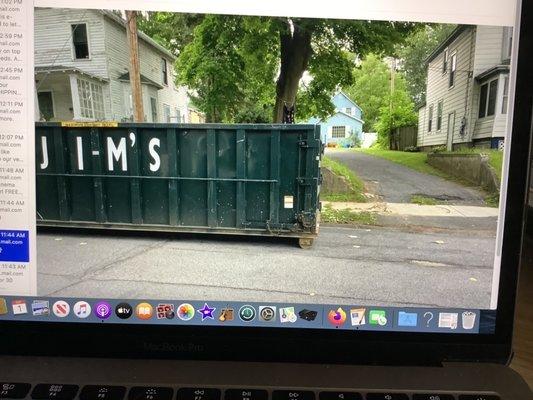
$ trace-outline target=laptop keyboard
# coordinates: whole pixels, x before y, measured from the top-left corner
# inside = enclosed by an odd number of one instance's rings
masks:
[[[81,386],[69,384],[36,384],[32,390],[32,385],[25,383],[0,383],[0,399],[22,399],[29,398],[33,400],[173,400],[500,400],[499,396],[491,394],[459,394],[425,393],[364,392],[350,391],[337,392],[333,391],[290,390],[273,390],[229,388],[224,390],[215,388],[181,387],[182,388],[135,386],[128,388],[124,386],[92,385]]]

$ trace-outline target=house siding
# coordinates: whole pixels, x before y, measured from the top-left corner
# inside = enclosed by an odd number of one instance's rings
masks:
[[[477,27],[478,33],[476,40],[476,45],[473,74],[476,76],[488,70],[493,67],[501,64],[502,60],[502,51],[504,32],[504,27],[484,26]],[[498,87],[496,101],[496,112],[494,116],[478,119],[481,84],[491,81],[494,77],[488,79],[477,84],[474,92],[472,116],[474,123],[474,129],[472,133],[472,139],[477,140],[495,137],[504,137],[506,128],[506,114],[501,114],[501,107],[502,103],[504,74],[497,75],[498,81]]]
[[[332,98],[332,102],[335,106],[336,110],[346,112],[346,108],[352,108],[352,114],[355,118],[362,119],[362,109],[358,106],[351,100],[342,93],[338,93]]]
[[[321,138],[323,143],[336,143],[355,134],[360,139],[362,139],[363,124],[362,117],[362,111],[360,107],[351,100],[343,93],[339,92],[334,95],[331,100],[335,109],[335,113],[323,121],[316,117],[311,118],[306,122],[309,124],[320,124]],[[341,126],[346,127],[345,138],[332,138],[332,128],[336,126]],[[346,114],[346,108],[351,108],[351,115]]]
[[[418,129],[417,140],[418,146],[422,147],[426,145],[425,142],[425,135],[423,134],[424,130],[424,125],[427,123],[426,118],[426,112],[427,114],[426,106],[424,106],[418,109]]]
[[[504,80],[507,74],[500,74],[495,77],[492,77],[482,82],[477,86],[474,98],[474,112],[478,115],[479,110],[480,92],[481,84],[491,81],[496,78],[498,79],[498,85],[496,98],[495,113],[493,116],[477,119],[472,137],[473,140],[495,137],[506,137],[507,115],[502,113],[502,103],[504,87]]]
[[[171,115],[175,117],[175,108],[180,108],[182,115],[187,115],[186,110],[189,104],[185,88],[176,88],[174,83],[173,70],[174,60],[165,54],[156,50],[140,38],[139,46],[140,72],[147,78],[165,87],[157,91],[158,109],[159,122],[163,122],[163,104],[169,104],[172,110]],[[112,107],[114,115],[123,115],[124,104],[129,104],[129,98],[125,98],[123,86],[129,84],[118,81],[118,77],[127,72],[129,63],[129,52],[124,50],[128,47],[125,27],[106,16],[105,32],[107,52],[109,56],[109,74],[111,78]],[[143,106],[146,120],[151,122],[151,106],[149,98],[154,96],[154,91],[143,84],[143,91],[149,90],[150,96],[143,94]],[[164,86],[161,70],[161,58],[167,59],[168,85]]]
[[[323,141],[328,142],[335,142],[343,138],[332,138],[332,127],[339,126],[346,126],[346,133],[345,138],[347,138],[354,134],[356,134],[360,139],[362,136],[362,125],[358,123],[348,116],[341,113],[337,113],[321,124],[321,136]]]
[[[419,132],[418,136],[419,146],[438,146],[447,144],[448,115],[455,112],[455,123],[453,127],[454,143],[464,142],[468,136],[469,126],[467,122],[465,135],[460,134],[461,121],[463,117],[469,118],[471,114],[471,108],[466,98],[472,96],[473,79],[468,72],[472,70],[472,56],[475,50],[475,28],[467,28],[448,46],[449,54],[448,66],[453,54],[457,55],[456,73],[453,87],[449,88],[449,69],[443,74],[442,69],[444,52],[442,52],[428,64],[426,106],[419,110],[419,119],[423,120],[423,124],[419,122]],[[442,120],[441,129],[437,130],[438,101],[443,101]],[[433,106],[433,114],[432,131],[428,133],[428,112],[431,105]]]
[[[61,65],[62,66],[79,68],[86,72],[104,79],[109,78],[107,71],[106,51],[104,29],[104,18],[100,12],[93,10],[35,8],[35,36],[35,66]],[[74,59],[72,50],[71,27],[72,23],[87,23],[88,36],[90,53],[90,59],[78,60]]]
[[[36,67],[45,66],[62,66],[70,68],[76,68],[84,72],[102,79],[109,79],[107,67],[107,60],[104,30],[104,19],[102,14],[95,10],[62,9],[58,8],[36,8],[34,20],[35,38],[34,50]],[[86,23],[89,46],[89,59],[75,59],[73,53],[71,27],[75,23]],[[59,88],[56,84],[53,88],[57,93],[58,113],[64,120],[74,116],[68,106],[68,112],[58,112],[62,110],[65,111],[65,107],[60,104],[68,99],[60,96],[62,92],[69,91],[68,98],[71,102],[70,85],[67,78],[66,83],[67,87]],[[91,78],[83,77],[102,86],[104,97],[104,110],[106,119],[112,119],[112,105],[110,100],[111,96],[109,84]],[[41,91],[41,86],[45,84],[49,77],[44,77],[37,85],[37,91]]]
[[[495,137],[506,137],[507,114],[502,114],[502,104],[504,79],[507,73],[503,72],[482,81],[475,79],[478,75],[502,64],[502,54],[504,35],[504,27],[479,26],[464,28],[457,38],[448,46],[450,56],[457,50],[457,75],[456,84],[452,89],[448,89],[449,72],[442,75],[442,65],[444,54],[444,49],[428,64],[427,85],[427,96],[426,107],[419,110],[419,128],[418,145],[422,147],[443,145],[447,144],[447,133],[448,115],[455,111],[455,118],[453,144],[458,145],[466,143],[484,143]],[[498,79],[498,85],[496,98],[495,115],[479,119],[479,109],[481,85],[494,79]],[[437,105],[442,98],[444,106],[442,130],[428,132],[428,109],[432,104],[434,109],[433,127],[436,127]],[[464,120],[466,124],[463,136],[459,131]]]
[[[477,31],[475,48],[473,74],[476,76],[496,65],[501,64],[502,58],[503,35],[504,29],[503,27],[488,26],[476,26]]]
[[[73,118],[71,93],[70,92],[70,87],[68,84],[68,76],[50,76],[39,85],[38,92],[52,92],[52,96],[54,113],[54,117],[51,121],[69,120]]]
[[[129,83],[118,81],[119,77],[128,71],[129,57],[126,28],[112,17],[99,10],[65,9],[52,8],[35,8],[35,67],[54,66],[64,66],[68,71],[62,72],[40,73],[37,84],[37,91],[52,90],[54,93],[54,104],[57,108],[60,119],[73,119],[68,68],[75,68],[90,76],[79,76],[76,72],[72,72],[79,77],[99,84],[103,90],[105,119],[120,121],[126,120],[132,116],[130,97],[127,93],[131,91]],[[141,74],[147,78],[163,86],[160,90],[152,85],[142,84],[145,120],[149,122],[162,122],[164,103],[169,105],[171,109],[172,122],[179,122],[176,118],[178,107],[183,122],[189,122],[189,99],[185,87],[175,87],[173,73],[174,58],[145,39],[139,36],[139,54]],[[73,59],[71,28],[72,23],[87,23],[90,58],[81,60]],[[167,59],[168,85],[164,86],[161,68],[161,58]],[[158,107],[158,121],[152,121],[151,97],[156,98]]]

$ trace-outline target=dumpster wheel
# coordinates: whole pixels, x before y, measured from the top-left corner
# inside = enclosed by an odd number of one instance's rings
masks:
[[[315,239],[309,238],[299,238],[298,241],[299,247],[303,249],[309,249],[312,247],[314,240]]]

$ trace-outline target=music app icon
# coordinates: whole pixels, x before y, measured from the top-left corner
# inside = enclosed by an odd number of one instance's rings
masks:
[[[77,318],[83,319],[87,318],[91,313],[91,308],[90,304],[85,301],[78,301],[74,306],[73,308],[74,314]]]

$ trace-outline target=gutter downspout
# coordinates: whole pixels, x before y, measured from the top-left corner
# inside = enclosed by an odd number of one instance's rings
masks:
[[[473,82],[473,58],[472,51],[475,46],[475,36],[477,28],[472,28],[471,35],[471,39],[469,61],[469,66],[467,74],[467,83],[466,88],[465,101],[464,118],[466,122],[466,130],[465,137],[467,143],[471,143],[473,135],[474,129],[472,125],[473,116],[473,83],[471,89],[470,82]],[[470,90],[472,90],[472,96],[469,97]],[[469,108],[469,102],[471,103]]]

